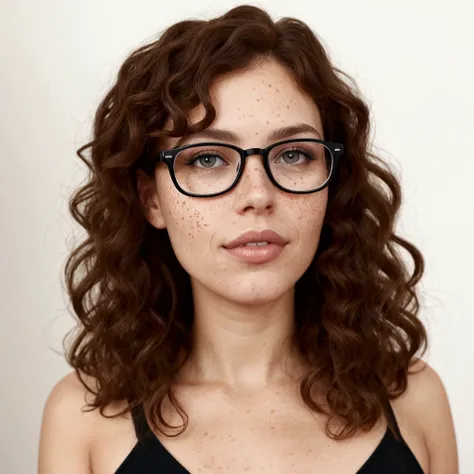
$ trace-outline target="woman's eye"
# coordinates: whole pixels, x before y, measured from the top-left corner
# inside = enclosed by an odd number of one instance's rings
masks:
[[[285,163],[288,164],[294,164],[303,162],[311,158],[305,153],[298,150],[289,150],[291,151],[286,151],[281,154],[280,157],[280,162],[281,160]]]
[[[213,155],[205,155],[201,156],[198,156],[191,164],[200,168],[213,168],[213,167],[225,165],[225,163],[223,159],[217,156]]]

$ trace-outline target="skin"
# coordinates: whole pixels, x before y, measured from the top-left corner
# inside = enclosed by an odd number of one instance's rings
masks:
[[[239,186],[227,194],[211,199],[185,197],[175,188],[165,167],[159,166],[152,181],[142,174],[138,175],[140,199],[149,223],[160,229],[166,229],[177,257],[191,277],[196,312],[193,358],[176,382],[177,393],[190,417],[189,433],[178,441],[160,439],[166,448],[185,464],[190,472],[302,472],[337,472],[353,474],[372,453],[385,433],[386,423],[382,418],[370,433],[361,433],[342,443],[331,441],[324,434],[324,419],[309,412],[297,394],[297,381],[306,368],[285,342],[292,330],[294,286],[309,265],[316,251],[327,204],[327,190],[308,195],[294,195],[280,191],[267,179],[260,156],[250,156]],[[72,372],[54,386],[45,406],[40,439],[39,474],[113,474],[137,442],[130,417],[104,418],[97,411],[85,413],[81,411],[86,393]],[[275,128],[304,122],[312,125],[324,139],[318,107],[297,86],[283,68],[272,62],[219,80],[213,85],[212,98],[218,113],[212,128],[231,130],[240,138],[233,143],[244,148],[268,146],[267,135]],[[457,448],[448,397],[439,376],[430,366],[419,362],[413,375],[408,376],[408,390],[392,403],[402,434],[426,474],[458,474]],[[221,247],[248,229],[274,229],[290,241],[278,260],[262,265],[250,266],[231,259]],[[191,114],[192,121],[200,120],[203,110],[198,107]],[[109,414],[123,408],[123,401],[106,408]],[[165,418],[176,425],[182,421],[166,411]],[[204,137],[192,137],[192,142],[205,141]],[[165,145],[174,146],[177,138]]]
[[[280,379],[285,351],[280,349],[282,340],[292,332],[294,285],[311,263],[317,248],[327,203],[327,187],[318,193],[296,195],[279,190],[270,181],[265,172],[261,156],[249,156],[241,181],[231,192],[217,197],[202,199],[185,196],[176,189],[164,164],[158,166],[154,181],[150,182],[142,175],[140,179],[141,197],[149,222],[159,229],[167,229],[176,256],[191,278],[195,308],[196,334],[192,377],[199,382],[213,381],[237,390],[262,388],[275,379]],[[319,110],[312,100],[297,88],[291,77],[277,64],[269,64],[232,77],[219,79],[210,91],[218,115],[212,128],[231,130],[241,138],[231,143],[245,148],[264,147],[274,143],[266,137],[273,129],[303,123],[312,125],[318,133],[301,133],[287,138],[324,138]],[[247,230],[273,229],[287,239],[288,243],[279,258],[266,264],[250,265],[235,260],[221,247]],[[198,122],[205,112],[201,105],[191,112],[191,122]],[[188,138],[183,144],[216,141],[201,136]],[[178,139],[173,139],[164,145],[168,149],[177,144]]]

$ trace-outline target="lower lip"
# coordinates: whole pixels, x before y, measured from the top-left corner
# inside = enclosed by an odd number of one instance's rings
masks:
[[[279,257],[285,246],[274,244],[269,244],[262,246],[240,246],[229,249],[224,249],[234,257],[242,262],[254,264],[265,263],[271,262]]]

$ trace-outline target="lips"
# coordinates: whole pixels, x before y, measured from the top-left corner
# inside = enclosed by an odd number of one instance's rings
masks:
[[[261,231],[252,231],[246,232],[242,234],[238,237],[230,242],[224,245],[225,248],[229,250],[249,244],[255,244],[247,246],[250,248],[255,248],[254,245],[257,244],[257,248],[264,245],[272,244],[280,246],[284,246],[288,241],[279,234],[271,230],[265,230]]]

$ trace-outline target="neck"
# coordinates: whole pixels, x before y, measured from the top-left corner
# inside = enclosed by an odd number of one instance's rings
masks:
[[[185,383],[211,385],[237,391],[255,391],[295,380],[302,375],[304,368],[292,345],[292,337],[294,329],[294,288],[274,301],[261,304],[244,305],[225,300],[198,284],[193,284],[193,295],[195,308],[193,330],[193,353],[180,378]]]

